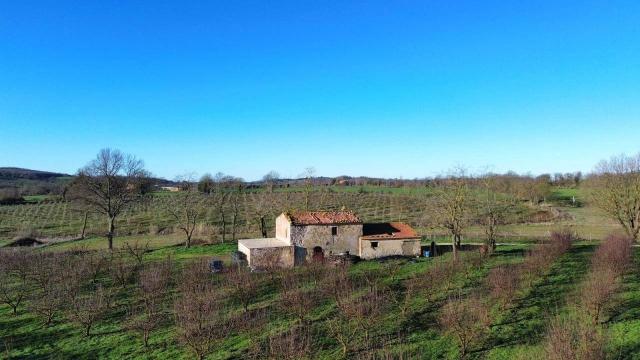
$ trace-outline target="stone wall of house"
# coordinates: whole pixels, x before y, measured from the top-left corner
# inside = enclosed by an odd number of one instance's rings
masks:
[[[282,214],[277,217],[275,221],[276,225],[276,232],[275,237],[281,239],[286,239],[290,245],[291,241],[290,233],[291,229],[290,228],[291,225],[286,215]]]
[[[357,255],[359,238],[362,236],[362,224],[352,224],[348,225],[313,225],[301,226],[291,225],[290,240],[292,244],[303,247],[307,249],[307,257],[312,256],[314,247],[321,247],[325,255],[336,254],[348,252],[353,255]],[[332,235],[332,227],[337,227],[337,235]]]
[[[249,266],[255,269],[269,269],[274,267],[285,268],[292,268],[295,264],[295,251],[294,246],[284,246],[282,247],[276,247],[254,248],[250,249]]]
[[[420,239],[406,239],[402,240],[399,239],[395,240],[380,240],[376,241],[366,240],[360,240],[360,252],[359,256],[364,259],[371,259],[389,256],[419,256],[421,248],[420,245]],[[377,243],[377,246],[374,248],[371,243]]]

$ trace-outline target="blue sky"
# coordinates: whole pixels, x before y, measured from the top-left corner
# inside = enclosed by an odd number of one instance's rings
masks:
[[[274,169],[284,176],[295,176],[312,165],[319,175],[361,175],[410,178],[436,175],[460,164],[476,170],[532,172],[587,171],[599,160],[614,154],[640,152],[640,1],[369,1],[365,2],[311,1],[0,1],[0,166],[16,166],[73,173],[104,147],[115,147],[144,159],[152,173],[169,178],[187,172],[223,172],[253,180]]]

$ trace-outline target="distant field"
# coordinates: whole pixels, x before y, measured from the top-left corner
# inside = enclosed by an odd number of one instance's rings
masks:
[[[410,223],[426,236],[439,236],[445,233],[442,229],[433,228],[430,214],[426,207],[427,192],[420,188],[391,188],[371,187],[370,191],[361,191],[356,187],[334,187],[341,190],[331,191],[325,189],[313,191],[310,196],[310,203],[313,209],[336,209],[347,208],[356,211],[364,221],[372,222],[395,221],[402,221]],[[83,220],[83,213],[74,209],[72,203],[41,197],[29,197],[30,203],[21,205],[0,206],[0,244],[5,243],[14,237],[23,234],[34,234],[41,237],[73,237],[79,235]],[[290,190],[276,191],[272,194],[265,192],[246,192],[241,194],[236,232],[239,237],[252,237],[259,236],[259,215],[264,214],[269,232],[273,231],[275,217],[280,213],[287,210],[304,208],[304,192]],[[167,211],[171,197],[176,195],[169,193],[156,193],[146,201],[136,205],[120,217],[117,222],[118,236],[171,234],[175,232],[175,221]],[[196,237],[209,242],[216,242],[222,239],[221,210],[225,213],[227,224],[225,237],[230,238],[232,209],[232,205],[228,200],[221,209],[218,205],[211,205],[197,232]],[[548,224],[506,226],[504,235],[510,237],[533,236],[545,236],[545,229],[549,228]],[[89,215],[87,234],[104,235],[105,225],[104,219],[94,214]],[[528,217],[535,212],[546,210],[521,205],[515,209],[518,223],[528,223]],[[482,232],[471,227],[468,236],[478,238]]]

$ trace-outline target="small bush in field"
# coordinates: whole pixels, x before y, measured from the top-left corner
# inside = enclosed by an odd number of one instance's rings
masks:
[[[576,238],[575,234],[572,230],[568,229],[564,229],[560,230],[552,231],[551,236],[551,245],[554,246],[556,251],[563,252],[567,251],[570,247],[572,243]]]
[[[604,269],[610,269],[618,276],[623,275],[629,268],[631,264],[632,254],[632,239],[623,236],[613,235],[609,235],[602,243],[595,252],[592,259],[592,267],[597,271]]]
[[[514,266],[503,265],[491,269],[486,279],[486,284],[492,297],[500,302],[502,306],[504,306],[511,303],[515,294],[519,287],[520,277],[518,269]]]
[[[315,289],[303,289],[303,284],[295,272],[286,272],[281,279],[281,297],[279,303],[281,310],[285,313],[296,318],[300,324],[305,324],[309,310],[314,307],[318,300],[317,291]]]
[[[461,359],[464,359],[471,348],[477,345],[487,331],[491,321],[487,308],[476,295],[466,299],[457,295],[450,298],[441,310],[438,321],[441,326],[446,333],[455,338],[458,345]]]
[[[262,349],[258,355],[258,358],[264,358],[264,354],[268,354],[268,358],[273,359],[295,360],[307,358],[310,354],[312,338],[310,326],[300,325],[285,330],[284,332],[268,337],[268,349]]]
[[[589,321],[576,314],[563,315],[552,319],[550,322],[544,344],[546,359],[551,360],[568,360],[572,359],[589,360],[600,360],[605,358],[604,348],[605,346],[605,339],[599,327],[595,326]]]
[[[582,283],[579,305],[592,320],[594,324],[599,324],[603,313],[619,289],[621,285],[617,278],[615,271],[611,269],[594,269],[595,271],[590,272],[587,276],[586,280]]]
[[[248,268],[242,267],[233,267],[226,276],[227,283],[231,291],[231,297],[242,305],[245,312],[249,312],[249,306],[257,295],[259,290],[259,285],[257,277],[258,274],[253,274]]]

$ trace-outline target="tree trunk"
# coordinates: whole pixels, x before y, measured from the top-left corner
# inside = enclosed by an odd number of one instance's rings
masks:
[[[84,219],[82,228],[81,232],[80,239],[83,240],[85,239],[86,227],[87,227],[88,213],[86,210],[84,214]]]
[[[108,248],[109,250],[113,250],[113,240],[115,229],[115,218],[111,217],[109,217],[108,225],[109,229],[107,236],[108,242]]]
[[[232,221],[232,241],[235,241],[236,239],[236,229],[237,219],[237,215],[238,214],[234,213]]]
[[[222,228],[222,243],[226,242],[225,241],[226,227],[226,221],[224,212],[221,212]]]
[[[186,235],[187,239],[186,237],[185,247],[190,249],[191,243],[192,232],[191,234],[190,232],[185,230]]]
[[[261,233],[263,238],[267,238],[267,234],[265,222],[265,218],[266,217],[262,216],[260,218],[260,223]]]
[[[457,235],[453,235],[452,238],[452,245],[453,259],[454,261],[457,260],[458,255],[457,250],[458,250],[456,242]]]

